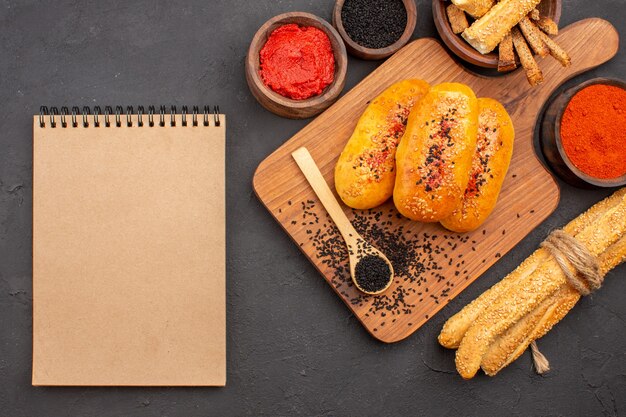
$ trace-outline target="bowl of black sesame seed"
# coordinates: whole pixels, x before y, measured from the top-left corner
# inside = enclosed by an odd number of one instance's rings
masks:
[[[333,24],[344,41],[347,51],[353,56],[368,60],[379,60],[388,57],[397,51],[409,41],[415,29],[417,18],[417,8],[414,0],[337,0],[333,12]]]

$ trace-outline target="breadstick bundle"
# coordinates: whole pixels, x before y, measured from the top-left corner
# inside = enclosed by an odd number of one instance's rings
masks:
[[[527,79],[532,86],[542,83],[544,79],[543,74],[534,56],[544,57],[551,55],[565,67],[570,65],[570,57],[550,36],[558,35],[558,26],[553,20],[546,16],[542,16],[536,7],[541,0],[501,0],[497,2],[493,0],[451,0],[451,4],[447,6],[446,10],[452,30],[455,34],[460,34],[469,44],[482,54],[487,54],[498,49],[498,72],[506,72],[514,70],[517,66],[518,60],[526,72]],[[467,15],[474,19],[473,24],[468,22]]]
[[[472,378],[481,367],[487,375],[493,376],[516,359],[531,345],[536,368],[539,373],[549,369],[547,362],[538,351],[534,342],[543,336],[564,317],[583,295],[587,295],[601,286],[604,275],[610,270],[626,260],[626,187],[598,203],[569,223],[561,230],[554,230],[537,250],[511,273],[447,321],[439,336],[439,343],[444,347],[456,349],[456,369],[464,379]]]

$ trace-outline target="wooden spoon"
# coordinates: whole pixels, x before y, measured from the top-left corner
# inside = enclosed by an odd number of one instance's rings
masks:
[[[340,206],[306,147],[301,147],[292,153],[293,157],[309,183],[341,233],[348,248],[351,278],[356,288],[362,292],[370,295],[381,294],[389,288],[394,278],[393,266],[385,255],[365,240],[354,228]],[[373,263],[381,262],[374,258],[382,259],[389,266],[388,281],[380,284],[381,288],[363,288],[356,276],[357,264],[367,258],[359,270],[366,269]]]

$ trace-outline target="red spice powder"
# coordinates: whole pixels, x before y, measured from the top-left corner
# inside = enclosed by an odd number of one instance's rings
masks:
[[[600,84],[596,84],[585,88],[575,94],[565,109],[561,121],[561,140],[564,151],[572,163],[583,172],[592,177],[602,179],[610,179],[619,177],[626,174],[626,91],[618,87]]]
[[[274,30],[260,52],[260,75],[266,85],[278,94],[296,100],[301,100],[321,94],[324,88],[331,84],[334,79],[335,61],[330,39],[322,30],[308,26],[299,26],[295,24],[287,24]]]

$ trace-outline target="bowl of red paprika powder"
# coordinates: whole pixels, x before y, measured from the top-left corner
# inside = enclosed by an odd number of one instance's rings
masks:
[[[572,185],[583,188],[616,187],[626,185],[626,84],[621,80],[605,78],[595,78],[582,83],[557,95],[546,108],[541,126],[541,146],[543,154],[553,171],[562,179]]]
[[[268,110],[280,116],[297,119],[311,117],[323,111],[337,100],[345,84],[347,65],[347,55],[344,43],[335,29],[326,21],[312,14],[303,12],[292,12],[279,15],[267,21],[256,33],[250,45],[246,60],[246,77],[250,90],[259,103]]]

